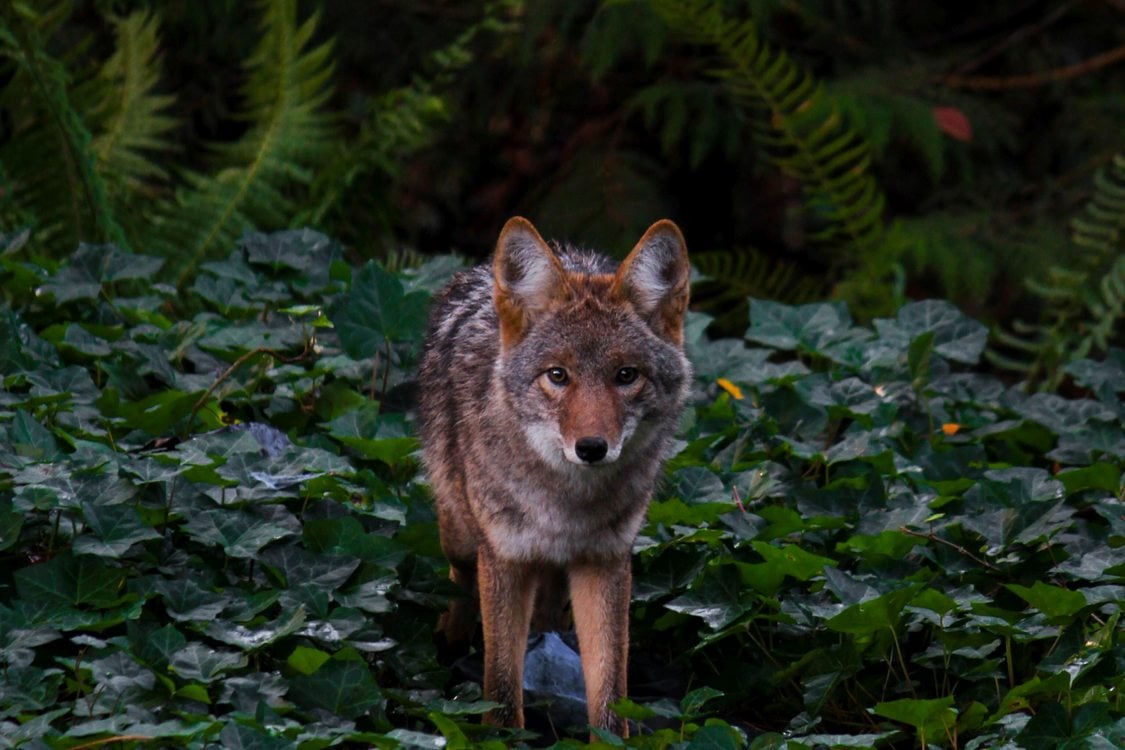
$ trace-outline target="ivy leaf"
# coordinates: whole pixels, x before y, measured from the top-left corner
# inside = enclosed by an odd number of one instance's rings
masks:
[[[384,350],[385,342],[401,341],[419,338],[425,323],[425,317],[429,295],[416,291],[407,293],[401,281],[377,264],[370,262],[354,274],[349,290],[328,308],[328,314],[335,327],[345,351],[354,359],[367,359]]]
[[[919,583],[847,606],[837,614],[824,622],[825,626],[833,630],[858,636],[866,636],[878,631],[897,628],[902,610],[911,601],[920,587]]]
[[[340,255],[340,245],[318,231],[306,229],[284,230],[270,233],[248,232],[240,239],[239,243],[251,265],[265,266],[274,271],[283,270],[298,271],[307,278],[317,277],[317,288],[322,288],[327,282],[329,269],[333,260]]]
[[[218,736],[218,743],[221,747],[233,750],[294,750],[298,747],[298,743],[281,736],[236,721],[232,721],[225,724]]]
[[[83,502],[82,511],[89,533],[78,536],[74,541],[73,547],[76,552],[116,558],[125,554],[133,545],[146,540],[162,538],[160,533],[143,522],[136,508],[127,504],[109,505],[96,505],[90,502]]]
[[[247,664],[247,657],[234,651],[219,650],[200,643],[189,643],[178,650],[169,661],[169,668],[186,679],[208,684],[220,678],[223,672],[242,667]]]
[[[764,541],[754,541],[750,544],[766,561],[762,563],[737,563],[743,581],[768,597],[776,594],[784,577],[789,576],[801,581],[805,581],[821,573],[826,566],[836,566],[834,560],[807,552],[796,545],[786,545],[780,548]]]
[[[907,303],[899,311],[895,319],[877,319],[874,325],[882,338],[901,340],[904,347],[925,334],[932,334],[933,350],[942,357],[965,364],[977,364],[987,343],[988,328],[965,315],[952,304],[942,299]]]
[[[240,558],[254,558],[262,548],[272,542],[299,533],[296,523],[283,524],[257,516],[249,512],[233,509],[210,509],[193,515],[182,528],[195,540],[203,544],[220,546],[227,555]]]
[[[745,334],[746,339],[767,346],[785,351],[799,350],[823,354],[831,346],[836,346],[870,337],[869,333],[858,328],[853,328],[850,314],[843,302],[820,303],[792,306],[751,298],[749,302],[751,323]]]
[[[383,698],[376,682],[365,662],[355,653],[344,650],[326,662],[311,675],[300,674],[290,679],[290,688],[287,697],[298,705],[310,708],[321,708],[346,719],[353,720],[381,704]]]
[[[0,552],[14,546],[19,539],[24,520],[24,514],[13,509],[12,500],[2,499],[0,503]]]
[[[936,699],[906,699],[877,703],[872,711],[876,714],[914,727],[918,734],[920,746],[927,747],[932,744],[943,743],[954,736],[957,719],[957,712],[953,707],[953,695]]]
[[[213,620],[206,625],[204,632],[209,636],[220,642],[235,646],[244,651],[257,651],[281,639],[298,631],[306,623],[305,611],[301,608],[296,608],[274,621],[259,626],[251,627],[222,620]]]
[[[1103,362],[1087,359],[1080,359],[1066,365],[1063,370],[1074,377],[1076,383],[1095,391],[1105,390],[1110,393],[1118,393],[1125,389],[1125,350],[1112,346]]]
[[[160,579],[152,585],[153,590],[160,594],[164,602],[165,610],[172,619],[182,622],[206,622],[216,617],[231,602],[228,597],[204,589],[189,577],[175,580]]]
[[[1015,410],[1023,417],[1046,427],[1058,435],[1079,431],[1092,421],[1113,422],[1118,418],[1115,412],[1100,402],[1088,399],[1068,399],[1054,394],[1036,393],[1016,405]]]
[[[697,582],[688,592],[666,603],[665,607],[673,611],[701,618],[713,630],[720,630],[735,621],[751,607],[756,597],[743,587],[742,579],[737,570],[731,565],[712,565],[705,572],[701,582]]]
[[[1069,715],[1066,708],[1058,702],[1050,702],[1040,706],[1016,738],[1020,746],[1029,750],[1054,750],[1062,748],[1108,748],[1120,747],[1120,741],[1125,739],[1125,720],[1115,721],[1111,717],[1108,704],[1101,702],[1083,704],[1074,709],[1073,716]]]
[[[271,548],[259,555],[259,559],[265,564],[275,568],[280,575],[285,587],[295,587],[309,583],[324,592],[332,592],[344,583],[360,565],[360,561],[355,558],[323,554],[313,554],[295,545],[285,545]]]
[[[1087,606],[1087,599],[1079,592],[1037,581],[1030,587],[1014,584],[1006,584],[1006,588],[1019,596],[1031,606],[1046,615],[1051,622],[1062,622],[1069,621],[1076,614]]]
[[[77,556],[69,551],[65,551],[48,561],[23,568],[15,573],[16,588],[22,598],[74,606],[89,605],[96,607],[107,607],[119,601],[125,580],[125,573],[121,569],[111,568],[97,558],[86,555]]]
[[[302,645],[298,645],[291,653],[286,662],[290,667],[305,675],[311,675],[317,672],[332,657],[329,653]]]
[[[743,746],[742,736],[730,726],[724,722],[716,721],[699,728],[694,734],[687,746],[688,750],[737,750]]]
[[[58,460],[62,455],[54,435],[25,410],[17,409],[9,431],[9,437],[12,450],[18,455],[33,459],[37,461],[48,462]]]

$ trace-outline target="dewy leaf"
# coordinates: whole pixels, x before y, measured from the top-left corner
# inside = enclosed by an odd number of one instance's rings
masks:
[[[261,562],[277,569],[287,587],[293,587],[305,584],[312,584],[321,591],[332,592],[347,580],[360,564],[359,560],[355,558],[324,554],[313,554],[295,545],[289,544],[275,547],[263,552],[259,557]]]
[[[777,547],[767,542],[755,541],[751,543],[754,549],[765,559],[765,563],[736,563],[744,582],[767,596],[773,596],[778,590],[784,577],[788,575],[800,581],[804,581],[822,573],[825,566],[832,566],[836,564],[834,560],[812,554],[795,545],[788,545]]]
[[[107,557],[120,557],[136,543],[162,537],[157,531],[142,521],[139,512],[131,505],[124,504],[103,506],[83,501],[82,509],[88,532],[77,537],[73,545],[75,552],[92,554]]]
[[[18,455],[46,462],[56,460],[62,455],[54,435],[41,424],[30,414],[22,409],[17,409],[9,431],[12,449]]]
[[[170,660],[169,668],[186,679],[201,682],[205,684],[212,682],[220,677],[222,673],[229,670],[246,666],[248,657],[237,652],[214,649],[201,643],[189,643],[178,651]]]
[[[879,630],[896,628],[903,609],[916,594],[921,585],[914,584],[905,588],[899,589],[880,596],[850,605],[824,623],[830,629],[859,636],[869,634]]]
[[[300,706],[325,709],[346,719],[355,719],[381,703],[383,699],[377,684],[366,663],[357,656],[344,651],[332,658],[311,675],[297,675],[290,680],[290,688],[287,698]]]
[[[1088,605],[1082,593],[1036,581],[1030,588],[1016,584],[1006,584],[1007,588],[1022,598],[1030,605],[1044,614],[1052,621],[1067,621]]]
[[[112,245],[81,243],[78,248],[68,259],[66,263],[43,288],[61,302],[95,298],[99,294],[103,284],[129,280],[150,280],[163,265],[163,259],[135,254],[120,250]]]
[[[1088,743],[1079,741],[1087,735],[1076,734],[1066,708],[1057,702],[1050,702],[1039,706],[1034,715],[1017,737],[1020,747],[1029,750],[1054,750],[1062,748],[1092,747]]]
[[[808,304],[797,306],[789,306],[778,303],[750,298],[749,302],[750,310],[750,325],[745,334],[746,339],[774,348],[787,351],[799,349],[824,354],[824,349],[871,336],[869,332],[853,327],[851,317],[845,304],[841,302]]]
[[[316,279],[313,288],[320,289],[327,285],[329,270],[334,259],[340,255],[340,245],[317,231],[305,228],[268,233],[252,232],[245,234],[240,241],[240,245],[245,252],[247,261],[254,265],[264,265],[274,270],[288,269],[299,272],[307,278]]]
[[[742,578],[732,565],[712,565],[705,573],[702,579],[702,583],[698,583],[683,595],[665,604],[668,609],[701,618],[714,630],[718,630],[732,623],[750,608],[757,597],[743,586]]]
[[[218,737],[218,746],[228,750],[292,750],[299,746],[295,742],[284,737],[235,721],[230,721],[224,725]]]
[[[254,515],[249,512],[235,509],[210,509],[193,515],[183,528],[195,540],[204,544],[221,546],[227,554],[233,557],[248,558],[254,557],[265,546],[271,542],[300,533],[294,525],[283,525]]]
[[[177,621],[197,622],[213,620],[230,602],[229,597],[203,589],[191,577],[174,580],[161,579],[152,584],[153,589],[163,597],[165,610],[171,618]]]
[[[25,514],[14,510],[10,499],[0,499],[0,551],[6,550],[14,545],[19,539],[24,520]]]
[[[1072,376],[1079,385],[1090,388],[1095,391],[1106,390],[1111,393],[1118,393],[1125,390],[1125,350],[1112,346],[1104,362],[1100,362],[1087,359],[1081,359],[1070,363],[1063,369]]]
[[[1113,422],[1117,420],[1116,414],[1104,404],[1090,399],[1067,399],[1054,394],[1036,393],[1013,407],[1023,417],[1046,427],[1056,434],[1060,435],[1081,430],[1089,421]]]
[[[909,302],[900,309],[895,319],[880,319],[875,321],[876,328],[883,339],[899,339],[904,347],[920,336],[929,333],[933,335],[933,350],[942,357],[965,364],[977,364],[987,342],[989,329],[980,323],[966,316],[952,304],[943,300],[926,300],[919,302]]]
[[[299,630],[305,623],[305,611],[301,608],[297,608],[274,621],[258,627],[251,627],[216,619],[207,625],[204,632],[216,640],[239,648],[245,651],[256,651],[274,642]]]
[[[100,607],[109,606],[119,599],[125,580],[125,573],[121,570],[108,567],[97,558],[86,555],[77,556],[66,550],[48,561],[23,568],[15,573],[16,588],[22,598],[33,601],[45,599],[52,602],[76,606],[85,604]]]
[[[401,281],[374,262],[370,262],[354,274],[349,290],[328,308],[328,314],[334,325],[345,351],[354,359],[367,359],[384,350],[386,341],[402,341],[419,337],[424,326],[428,295],[421,292],[406,293]]]
[[[953,729],[957,720],[957,711],[953,708],[954,696],[948,696],[943,698],[933,699],[905,699],[879,703],[872,709],[875,714],[913,726],[919,733],[921,746],[947,742],[954,735]]]

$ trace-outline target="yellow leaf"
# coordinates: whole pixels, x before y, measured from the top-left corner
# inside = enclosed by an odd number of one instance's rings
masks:
[[[942,430],[945,435],[949,436],[954,435],[961,429],[961,425],[957,423],[944,423],[942,426]]]
[[[736,400],[741,400],[744,398],[741,389],[736,385],[730,381],[724,378],[718,378],[717,383],[722,389],[728,393]]]

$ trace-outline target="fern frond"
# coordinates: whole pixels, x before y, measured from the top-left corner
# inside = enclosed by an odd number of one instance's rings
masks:
[[[742,135],[742,124],[730,116],[730,104],[722,87],[708,81],[686,80],[662,80],[645,87],[632,96],[627,103],[628,111],[640,113],[647,128],[658,131],[663,152],[671,156],[682,144],[687,146],[690,166],[695,169],[714,151],[733,154]]]
[[[356,136],[338,144],[326,156],[311,185],[307,204],[293,218],[293,225],[316,227],[344,240],[365,246],[371,241],[362,230],[355,235],[355,222],[347,214],[355,204],[362,204],[366,215],[378,214],[380,209],[366,188],[368,177],[378,176],[380,182],[387,183],[398,176],[402,165],[409,157],[428,146],[451,116],[446,93],[474,60],[471,43],[482,33],[505,34],[516,28],[509,18],[513,11],[511,0],[496,0],[486,3],[481,19],[470,25],[449,44],[431,53],[425,66],[426,74],[416,74],[409,84],[386,92],[370,101]],[[391,218],[377,216],[376,220],[390,225]]]
[[[1120,154],[1095,176],[1093,197],[1072,222],[1072,242],[1082,253],[1073,266],[1053,266],[1043,280],[1028,278],[1025,282],[1030,292],[1044,302],[1044,322],[1036,324],[1013,322],[1014,333],[995,331],[997,342],[1008,349],[1027,353],[1026,357],[993,350],[988,353],[993,363],[1022,373],[1031,381],[1039,381],[1042,388],[1053,389],[1062,381],[1066,364],[1095,352],[1104,352],[1121,340],[1122,322],[1125,317],[1125,154]]]
[[[174,96],[160,93],[159,17],[144,11],[137,11],[124,18],[110,18],[115,40],[114,52],[102,65],[95,77],[75,87],[75,99],[95,135],[92,144],[97,169],[106,181],[114,211],[134,247],[142,246],[151,227],[145,214],[169,176],[158,158],[174,148],[169,136],[177,121],[166,113],[175,102]]]
[[[1112,254],[1125,251],[1125,153],[1116,155],[1110,165],[1096,174],[1094,181],[1094,194],[1081,212],[1071,223],[1073,242],[1079,247],[1087,250],[1088,266],[1096,266]]]
[[[818,278],[804,274],[797,266],[776,260],[752,248],[746,248],[733,251],[713,251],[694,253],[692,257],[693,266],[705,277],[694,284],[692,293],[693,304],[714,317],[712,329],[717,332],[733,331],[739,333],[745,328],[748,312],[747,298],[771,299],[791,304],[799,304],[823,297],[827,291],[823,282]]]
[[[179,190],[173,203],[163,206],[157,221],[157,239],[150,249],[170,257],[178,265],[180,286],[202,261],[227,251],[241,232],[254,225],[264,229],[286,226],[294,208],[293,192],[305,188],[311,180],[311,170],[330,148],[335,123],[321,108],[330,95],[331,42],[310,46],[318,18],[314,15],[298,26],[295,0],[262,1],[262,38],[246,65],[247,77],[243,117],[251,126],[238,141],[214,146],[215,166],[211,174],[189,173],[186,177],[187,187]]]
[[[814,226],[812,237],[838,252],[837,265],[859,265],[853,277],[880,281],[890,271],[883,215],[886,198],[871,172],[871,146],[845,121],[840,109],[819,81],[803,70],[785,52],[763,41],[753,20],[726,18],[722,4],[713,0],[654,0],[653,6],[673,30],[689,42],[715,50],[717,60],[710,74],[724,83],[734,98],[753,114],[751,133],[764,145],[773,164],[802,184]],[[853,293],[864,294],[859,283],[849,286]]]
[[[92,136],[72,98],[63,64],[48,53],[43,37],[65,17],[61,6],[48,6],[37,13],[25,4],[0,4],[0,18],[5,22],[0,37],[0,51],[16,62],[17,69],[4,94],[4,108],[19,115],[12,128],[13,134],[0,151],[0,157],[12,178],[16,204],[24,215],[33,217],[36,243],[56,257],[73,250],[81,240],[108,241],[127,247],[124,233],[115,218],[105,181],[96,168]],[[56,157],[50,161],[43,161],[44,153]]]
[[[76,99],[89,102],[87,118],[96,134],[93,141],[99,172],[119,177],[131,191],[145,192],[149,179],[165,180],[168,174],[153,157],[153,152],[166,152],[172,147],[166,136],[175,126],[177,121],[165,113],[175,102],[174,96],[155,93],[160,80],[159,37],[159,18],[141,9],[124,18],[111,19],[116,43],[114,53],[102,66],[97,79],[76,91]]]

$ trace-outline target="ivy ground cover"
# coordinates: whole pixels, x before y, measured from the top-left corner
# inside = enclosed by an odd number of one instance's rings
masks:
[[[160,261],[87,245],[57,269],[27,261],[21,236],[0,240],[0,744],[30,748],[123,747],[489,747],[585,743],[586,729],[547,724],[534,733],[497,732],[478,724],[486,708],[469,662],[442,663],[431,640],[433,625],[451,595],[409,410],[427,300],[454,268],[443,258],[404,274],[346,266],[335,243],[310,231],[246,236],[227,260],[208,264],[183,294],[160,282]],[[1125,595],[1125,511],[1122,494],[1124,353],[1071,363],[1068,394],[1031,394],[978,371],[987,330],[941,300],[909,303],[893,317],[857,326],[841,304],[783,305],[754,300],[744,339],[708,340],[705,316],[690,317],[688,339],[697,381],[678,447],[636,548],[630,697],[617,707],[637,725],[628,746],[718,748],[909,747],[1114,748],[1125,745],[1125,655],[1120,614]]]

